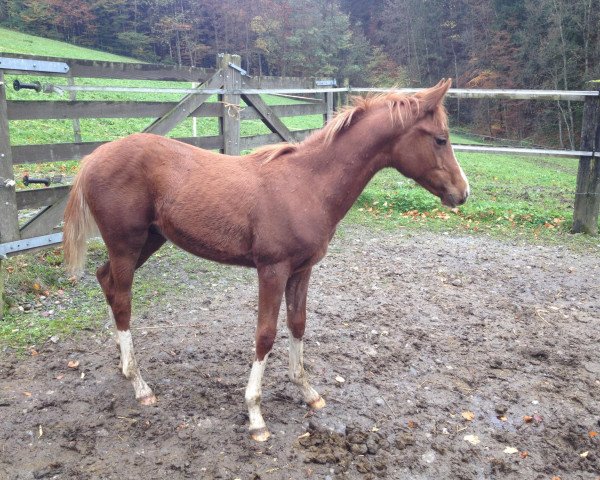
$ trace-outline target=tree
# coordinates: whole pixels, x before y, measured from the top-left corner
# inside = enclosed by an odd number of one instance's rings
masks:
[[[26,27],[48,35],[72,41],[76,39],[85,42],[93,33],[95,29],[95,17],[89,5],[83,0],[46,0],[42,1],[26,0],[22,3],[23,8],[19,15],[21,20]]]

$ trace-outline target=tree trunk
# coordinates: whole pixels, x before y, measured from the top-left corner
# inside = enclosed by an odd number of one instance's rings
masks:
[[[458,81],[459,77],[458,72],[458,65],[456,51],[454,42],[451,38],[451,43],[453,55],[454,62],[455,80],[455,88],[458,88]],[[460,124],[460,108],[461,104],[460,102],[460,98],[457,98],[457,124]]]
[[[559,109],[558,116],[559,138],[559,142],[561,150],[562,149],[564,149],[563,129],[562,128],[562,119],[561,114]],[[558,100],[556,104],[560,107]]]
[[[563,21],[564,21],[562,0],[553,0],[553,4],[555,11],[561,42],[562,72],[563,88],[568,91],[569,87],[567,74],[568,70],[567,49],[566,41],[564,33]],[[574,119],[572,106],[570,100],[567,103],[567,111],[564,115],[567,125],[569,142],[571,149],[575,150],[575,141],[573,132],[574,124]]]
[[[180,67],[182,64],[181,48],[180,39],[180,35],[178,29],[176,32],[176,44],[177,62]]]

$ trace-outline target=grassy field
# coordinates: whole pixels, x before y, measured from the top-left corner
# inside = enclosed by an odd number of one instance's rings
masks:
[[[359,198],[357,211],[368,213],[376,219],[383,220],[394,225],[412,226],[419,225],[437,228],[456,229],[475,232],[479,231],[500,235],[523,235],[538,237],[554,236],[566,241],[572,236],[565,236],[572,224],[572,213],[577,165],[576,160],[467,153],[456,154],[470,182],[472,195],[466,204],[457,209],[450,210],[440,207],[438,200],[411,181],[402,178],[395,171],[384,171],[377,175]]]
[[[62,42],[41,37],[22,33],[4,28],[0,28],[0,52],[65,58],[97,60],[102,61],[129,62],[138,62],[137,60],[101,51],[81,47]]]
[[[471,183],[472,196],[464,206],[451,210],[441,207],[439,200],[409,180],[388,169],[377,174],[359,198],[345,221],[371,225],[375,228],[406,229],[417,233],[421,229],[431,229],[456,234],[481,234],[530,242],[560,243],[569,248],[584,249],[592,254],[598,254],[598,239],[568,233],[571,226],[577,165],[576,160],[467,153],[458,153],[458,157]],[[15,257],[2,264],[7,276],[5,315],[0,324],[0,346],[35,350],[35,345],[54,335],[70,334],[83,328],[96,327],[105,317],[105,305],[98,288],[91,280],[74,288],[62,267],[62,252],[59,247],[39,253]],[[0,50],[23,53],[81,58],[127,61],[131,60],[0,29]],[[10,121],[10,132],[12,145],[71,142],[74,138],[71,120]],[[111,140],[141,130],[154,119],[102,119],[81,121],[83,141]],[[21,165],[15,168],[15,177],[19,179],[26,170],[32,175],[58,173],[73,174],[77,169],[78,161]],[[133,100],[176,101],[180,96],[174,95],[85,93],[77,96],[83,100]],[[136,286],[134,309],[162,293],[154,281],[142,279]],[[322,115],[285,118],[285,123],[293,130],[319,128],[322,124]],[[194,259],[172,248],[164,248],[161,255],[191,263],[196,268],[211,269],[202,260]],[[8,90],[9,99],[53,101],[64,97]],[[243,136],[268,133],[269,129],[259,121],[243,121],[241,128]],[[217,119],[199,119],[198,134],[206,136],[218,134]],[[192,136],[192,120],[187,120],[170,133],[175,136]],[[90,257],[97,264],[105,254],[102,246],[95,244]],[[464,135],[452,134],[452,142],[466,144],[476,142]],[[266,96],[268,104],[293,103],[297,100]],[[77,79],[77,83],[83,85],[108,84],[105,80]],[[153,85],[162,87],[183,86],[173,82],[144,82],[144,86]],[[39,80],[43,82],[65,83],[56,79],[20,76],[20,80]],[[136,86],[140,82],[128,81],[111,81],[111,85]],[[10,83],[15,77],[7,76]]]

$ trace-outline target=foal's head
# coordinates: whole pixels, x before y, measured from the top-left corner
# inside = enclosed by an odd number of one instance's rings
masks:
[[[413,122],[406,122],[405,129],[402,129],[392,147],[391,154],[392,165],[404,175],[414,180],[435,195],[439,197],[444,205],[454,207],[463,204],[469,195],[469,184],[455,157],[450,141],[446,114],[443,104],[443,99],[451,84],[451,80],[442,80],[436,86],[420,92],[414,96],[410,102],[405,102],[405,108],[410,108],[412,112]]]

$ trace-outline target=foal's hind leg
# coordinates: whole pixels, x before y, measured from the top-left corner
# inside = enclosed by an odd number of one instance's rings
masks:
[[[141,251],[135,267],[136,270],[144,264],[146,260],[164,244],[166,240],[161,234],[153,232],[149,232],[145,243]],[[106,262],[102,267],[98,268],[96,275],[105,293],[109,287],[110,271],[110,262]],[[118,350],[121,351],[119,333],[114,315],[110,303],[107,303],[107,309],[109,318],[114,326],[115,343]],[[118,369],[121,370],[123,363],[120,357]],[[104,286],[106,283],[106,288]]]
[[[108,287],[109,289],[110,275],[110,262],[108,261],[96,270],[96,275],[97,279],[107,299],[107,308],[109,320],[112,324],[114,329],[114,338],[116,347],[120,352],[120,344],[119,340],[118,331],[116,327],[116,321],[112,309],[108,301],[107,292]],[[119,369],[121,369],[121,360],[119,364]]]
[[[291,379],[300,389],[305,402],[313,409],[320,409],[325,406],[325,402],[315,389],[310,386],[303,365],[303,337],[305,329],[306,317],[306,303],[309,279],[311,272],[311,268],[295,274],[288,280],[286,287],[287,321],[288,329],[290,333],[289,346],[289,374]]]
[[[165,240],[162,236],[150,234],[142,248],[134,248],[130,245],[117,249],[109,249],[109,261],[102,268],[98,269],[97,276],[106,296],[117,327],[117,337],[121,352],[121,361],[120,366],[125,377],[131,380],[134,388],[136,398],[141,404],[149,405],[156,402],[155,396],[142,377],[134,354],[133,343],[130,330],[131,308],[131,292],[134,270],[143,264],[147,258],[163,244]]]

